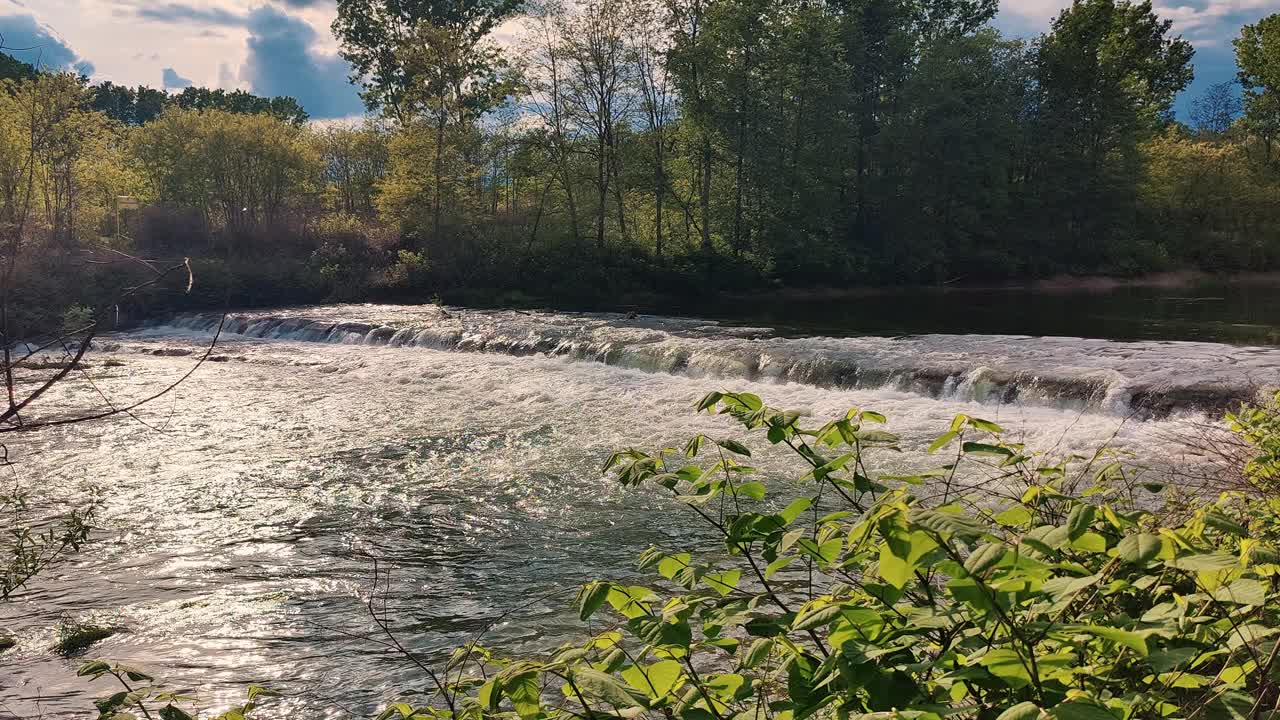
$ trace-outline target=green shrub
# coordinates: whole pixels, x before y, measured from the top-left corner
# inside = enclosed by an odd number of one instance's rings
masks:
[[[1248,444],[1250,457],[1243,467],[1245,477],[1258,489],[1270,495],[1280,495],[1280,392],[1276,392],[1269,403],[1258,407],[1245,407],[1238,412],[1227,416],[1229,427]]]
[[[90,307],[79,304],[69,306],[63,313],[62,318],[62,330],[66,333],[72,333],[80,331],[92,324],[94,321],[93,311]]]
[[[424,253],[401,249],[397,252],[396,260],[385,273],[385,283],[389,288],[402,289],[424,288],[427,283],[427,274],[430,269],[430,262]]]
[[[1206,502],[1187,520],[1166,526],[1160,515],[1136,507],[1130,475],[1103,455],[1052,463],[1005,439],[996,423],[961,415],[929,448],[939,466],[902,476],[875,476],[865,463],[870,453],[896,449],[900,440],[883,428],[884,416],[858,409],[820,427],[803,426],[799,414],[771,409],[751,394],[711,393],[699,408],[728,415],[772,444],[789,446],[806,466],[797,497],[774,498],[786,486],[759,482],[745,444],[697,435],[682,450],[624,451],[610,458],[605,469],[627,488],[650,483],[670,493],[724,542],[714,553],[684,548],[650,548],[639,563],[656,575],[651,587],[592,581],[581,588],[576,607],[596,632],[589,639],[538,659],[506,660],[478,646],[461,647],[444,670],[430,674],[439,696],[427,706],[394,705],[382,718],[506,717],[524,720],[659,717],[684,720],[802,720],[809,717],[928,720],[957,717],[991,720],[1082,720],[1274,718],[1277,700],[1278,500],[1226,495]]]

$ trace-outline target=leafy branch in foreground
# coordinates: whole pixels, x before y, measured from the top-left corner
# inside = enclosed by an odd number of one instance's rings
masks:
[[[1243,470],[1245,478],[1256,488],[1270,494],[1280,493],[1280,392],[1277,392],[1268,403],[1259,407],[1247,407],[1227,416],[1230,429],[1239,435],[1249,448],[1250,457],[1245,464]]]
[[[936,468],[899,476],[874,475],[867,456],[899,445],[878,413],[855,410],[818,428],[801,425],[801,414],[772,409],[750,394],[711,393],[698,408],[730,416],[774,445],[787,445],[807,466],[799,485],[760,482],[749,464],[750,448],[736,440],[696,436],[683,449],[629,450],[612,455],[605,468],[628,488],[651,482],[666,491],[717,532],[724,545],[699,557],[689,548],[650,548],[639,561],[657,574],[652,588],[598,581],[583,585],[576,603],[583,621],[607,615],[606,626],[585,641],[538,659],[506,660],[471,645],[456,652],[436,686],[441,702],[389,707],[382,718],[424,718],[776,720],[815,718],[1037,720],[1274,719],[1280,699],[1277,637],[1280,500],[1224,493],[1175,525],[1136,505],[1122,482],[1127,471],[1096,456],[1050,465],[1018,443],[1007,442],[996,423],[960,415],[928,450],[946,460]],[[786,489],[797,497],[773,498]],[[1076,495],[1081,480],[1092,486]]]
[[[75,508],[44,526],[28,522],[25,517],[29,510],[27,497],[18,488],[10,492],[0,494],[0,516],[7,528],[4,539],[0,541],[0,556],[3,560],[0,570],[0,601],[7,600],[25,586],[27,582],[52,564],[77,551],[88,539],[93,518],[99,506],[97,500],[81,508]]]
[[[134,667],[100,660],[83,663],[76,674],[96,680],[106,677],[113,678],[122,689],[94,701],[99,713],[98,720],[136,720],[140,717],[149,719],[158,718],[162,720],[195,720],[196,716],[181,708],[181,704],[194,702],[192,698],[168,692],[156,685],[153,677]],[[257,707],[261,698],[275,697],[279,694],[257,685],[249,685],[246,702],[208,720],[242,720],[250,715]]]

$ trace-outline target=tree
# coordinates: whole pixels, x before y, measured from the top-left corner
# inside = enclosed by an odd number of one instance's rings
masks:
[[[336,191],[335,208],[341,212],[373,215],[377,186],[385,176],[389,153],[387,133],[378,125],[367,123],[361,126],[335,126],[319,131],[317,135],[326,178]]]
[[[139,125],[144,125],[159,117],[163,112],[169,101],[169,95],[162,90],[150,88],[145,86],[140,86],[135,90],[133,113],[133,122]]]
[[[218,110],[241,114],[254,114],[263,113],[272,115],[286,122],[300,126],[309,119],[309,115],[294,98],[284,96],[268,98],[262,97],[240,90],[236,90],[229,93],[222,89],[212,89],[201,87],[187,87],[180,93],[171,97],[170,102],[177,107],[186,110]]]
[[[96,111],[103,113],[115,121],[124,125],[131,125],[138,124],[136,117],[136,92],[130,87],[117,85],[109,81],[105,81],[91,88],[91,107]]]
[[[538,115],[545,129],[547,152],[555,168],[556,179],[563,189],[569,221],[572,241],[576,244],[582,240],[575,188],[575,177],[572,165],[574,151],[569,124],[570,111],[565,91],[567,69],[559,29],[563,23],[560,19],[566,11],[560,2],[550,2],[534,6],[526,27],[531,37],[528,50],[521,58],[526,77],[527,105],[534,114]]]
[[[134,132],[131,151],[147,177],[155,198],[199,209],[209,222],[235,232],[268,226],[278,220],[285,209],[308,191],[320,173],[320,157],[302,129],[270,114],[242,114],[221,110],[194,111],[172,108],[160,118]]]
[[[1051,31],[1040,39],[1037,53],[1038,117],[1040,141],[1032,151],[1038,158],[1037,180],[1045,253],[1072,268],[1095,267],[1107,260],[1110,242],[1123,242],[1123,235],[1132,231],[1134,194],[1140,169],[1138,145],[1156,131],[1176,96],[1192,78],[1192,45],[1179,37],[1167,37],[1172,22],[1156,17],[1148,0],[1132,4],[1126,0],[1077,0],[1052,23]]]
[[[1274,199],[1280,191],[1276,178],[1248,160],[1244,145],[1234,142],[1208,141],[1171,128],[1144,145],[1145,171],[1140,188],[1141,209],[1151,228],[1151,234],[1162,241],[1162,246],[1171,256],[1192,262],[1197,267],[1218,271],[1254,270],[1267,265],[1268,245],[1274,248],[1280,226]]]
[[[404,47],[426,39],[421,32],[437,32],[459,48],[457,54],[465,57],[482,46],[483,42],[498,25],[515,16],[522,0],[337,0],[338,14],[331,27],[340,44],[342,57],[353,65],[351,81],[362,86],[361,96],[370,111],[381,111],[398,120],[407,120],[412,108],[404,107],[411,88],[421,83],[413,74],[421,70],[404,65],[413,58],[404,52]],[[421,31],[420,24],[435,30]]]
[[[1249,133],[1261,141],[1264,151],[1264,159],[1269,165],[1275,156],[1273,146],[1280,135],[1280,12],[1264,18],[1254,24],[1244,26],[1238,38],[1233,41],[1239,73],[1238,78],[1244,89],[1244,103],[1246,127]]]
[[[676,90],[665,57],[671,43],[666,33],[666,9],[655,0],[633,0],[627,7],[627,42],[630,61],[634,66],[633,75],[638,91],[641,113],[652,150],[651,162],[653,170],[654,219],[653,230],[655,255],[661,263],[664,253],[664,208],[668,190],[667,168],[668,156],[673,151],[671,126],[676,121],[677,109]]]
[[[917,67],[900,91],[899,102],[910,111],[898,114],[885,129],[882,148],[891,182],[897,191],[885,197],[884,233],[895,240],[886,250],[885,263],[901,278],[946,281],[956,277],[982,278],[1007,272],[1012,261],[1007,222],[1016,185],[1012,181],[1023,150],[1019,118],[1027,103],[1031,66],[1024,42],[1003,40],[995,30],[984,30],[972,35],[945,36],[928,44]]]
[[[1195,129],[1200,133],[1215,136],[1225,135],[1242,111],[1242,104],[1237,83],[1223,82],[1209,86],[1193,103],[1190,112],[1190,118]]]
[[[620,166],[619,135],[630,118],[635,105],[632,90],[632,69],[627,60],[622,4],[611,0],[588,0],[581,4],[576,12],[558,17],[562,56],[566,59],[567,74],[564,92],[570,119],[578,134],[589,139],[584,149],[596,163],[594,182],[597,192],[596,223],[596,246],[604,249],[606,241],[606,216],[610,194],[614,197],[620,237],[625,242],[628,236]]]
[[[444,171],[451,130],[465,135],[477,119],[503,102],[516,86],[516,81],[497,48],[458,25],[436,25],[420,20],[409,38],[401,42],[397,49],[400,65],[404,70],[406,83],[400,92],[399,116],[401,121],[425,118],[434,132],[433,169],[435,183],[432,195],[432,234],[438,240],[442,224],[443,202],[446,187]]]
[[[708,78],[713,60],[707,38],[708,8],[716,0],[668,0],[671,46],[667,53],[667,61],[675,78],[678,91],[684,100],[683,113],[686,120],[695,128],[697,148],[696,155],[697,191],[700,214],[698,219],[702,253],[707,262],[709,273],[712,251],[710,207],[711,199],[714,153]],[[686,219],[691,215],[687,210]]]
[[[32,65],[17,59],[7,53],[0,52],[0,80],[11,80],[18,81],[34,79],[38,74],[37,69]]]

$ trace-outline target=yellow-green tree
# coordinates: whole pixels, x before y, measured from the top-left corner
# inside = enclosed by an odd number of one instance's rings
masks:
[[[267,114],[246,115],[217,110],[204,111],[170,110],[157,120],[135,131],[131,152],[148,179],[150,189],[158,200],[200,209],[212,226],[236,232],[277,223],[289,206],[301,204],[317,187],[322,159],[306,130]]]

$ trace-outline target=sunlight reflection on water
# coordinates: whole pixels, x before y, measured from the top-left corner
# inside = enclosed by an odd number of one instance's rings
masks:
[[[650,544],[686,549],[704,535],[655,491],[620,492],[598,474],[602,461],[614,448],[678,444],[694,432],[734,434],[726,421],[691,412],[701,393],[724,384],[759,393],[771,403],[828,418],[858,406],[886,413],[908,447],[923,447],[960,411],[998,419],[1029,444],[1063,453],[1090,451],[1110,438],[1148,460],[1177,461],[1180,451],[1166,436],[1179,421],[1145,422],[1031,405],[999,406],[933,399],[898,390],[825,390],[802,384],[699,379],[551,358],[381,347],[359,348],[311,343],[228,339],[219,352],[237,360],[207,364],[177,392],[140,412],[159,432],[127,419],[32,434],[9,448],[39,502],[50,507],[99,487],[106,501],[99,532],[84,553],[38,580],[24,597],[0,608],[0,625],[15,630],[20,645],[0,657],[0,698],[11,713],[83,716],[91,697],[106,691],[73,676],[80,660],[51,653],[60,617],[93,618],[121,629],[88,653],[153,669],[173,689],[191,692],[218,706],[237,698],[250,681],[285,691],[284,706],[316,716],[364,715],[389,698],[425,689],[421,675],[361,636],[374,631],[366,610],[374,554],[393,572],[389,602],[395,626],[410,647],[431,654],[444,653],[508,611],[541,595],[568,590],[570,595],[535,602],[492,632],[490,642],[511,651],[543,649],[584,631],[567,607],[573,586],[596,575],[622,579],[634,573],[634,556]],[[137,397],[187,371],[192,358],[145,354],[159,348],[196,348],[201,339],[125,337],[114,355],[124,366],[95,369],[98,385],[115,399]],[[773,449],[757,458],[771,483],[784,484],[795,468]],[[890,469],[936,465],[916,452],[881,460]],[[63,402],[94,402],[82,387],[61,388]]]

